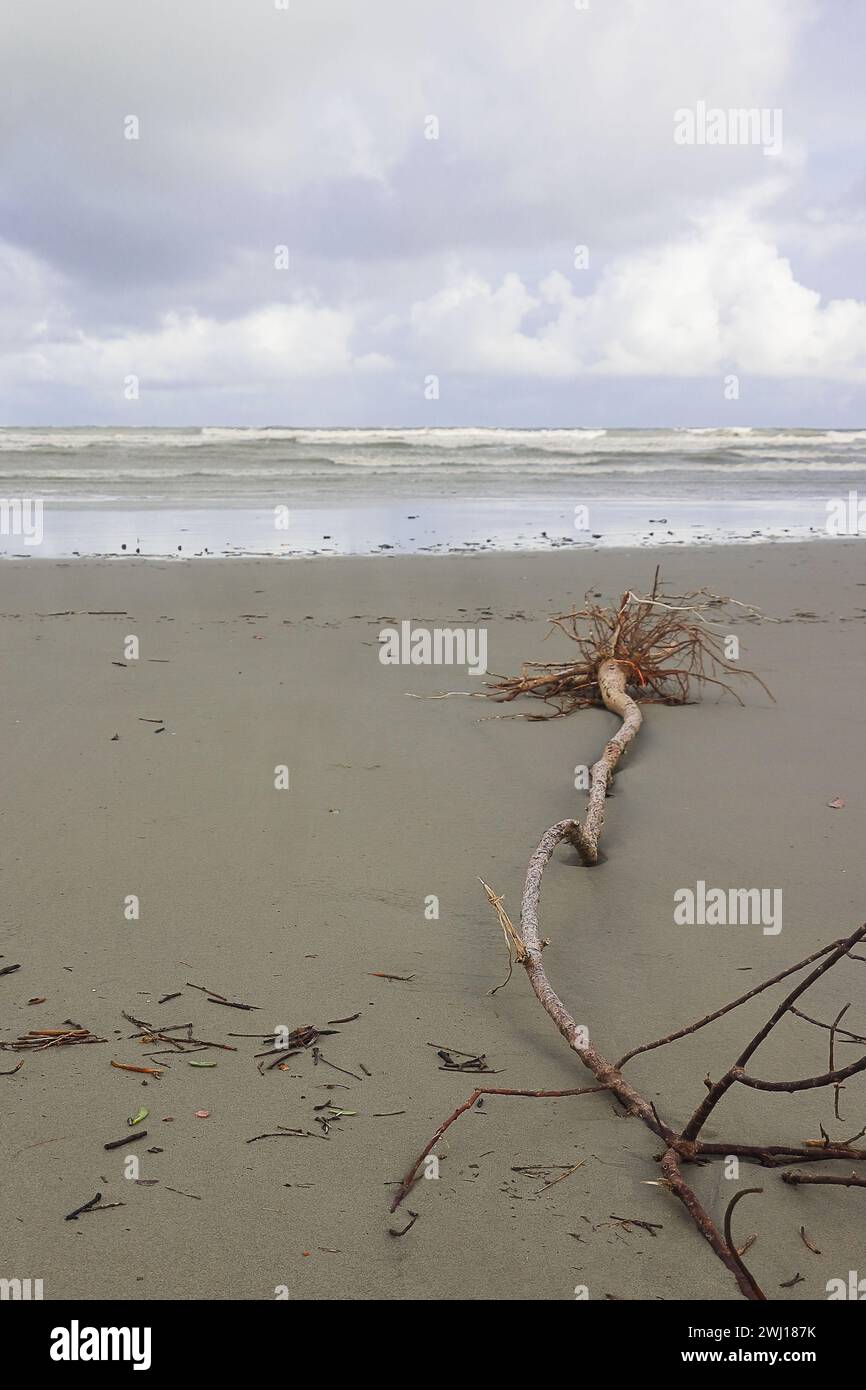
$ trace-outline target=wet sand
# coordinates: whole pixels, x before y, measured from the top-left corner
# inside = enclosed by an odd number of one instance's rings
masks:
[[[411,1232],[394,1239],[409,1217],[387,1213],[391,1185],[477,1078],[443,1071],[434,1044],[488,1056],[494,1087],[565,1088],[589,1082],[517,973],[504,990],[505,946],[477,879],[490,881],[516,919],[525,862],[544,828],[581,807],[573,769],[594,760],[615,722],[600,710],[545,724],[489,719],[480,701],[406,698],[479,686],[460,669],[381,665],[377,635],[390,621],[487,628],[490,669],[507,673],[566,647],[543,642],[547,615],[579,601],[590,586],[608,596],[651,583],[656,560],[674,589],[704,585],[758,605],[782,622],[738,625],[743,663],[760,671],[779,703],[744,687],[745,708],[728,699],[682,708],[652,707],[608,806],[603,865],[587,871],[562,849],[546,873],[542,915],[550,977],[598,1046],[611,1057],[697,1018],[864,920],[863,675],[866,646],[866,577],[857,540],[798,545],[377,559],[13,562],[2,565],[3,911],[0,975],[0,1041],[73,1020],[108,1041],[27,1055],[16,1075],[1,1077],[4,1276],[43,1278],[46,1298],[273,1298],[282,1285],[292,1298],[571,1299],[582,1284],[593,1298],[736,1298],[734,1282],[655,1179],[658,1142],[606,1098],[488,1100],[449,1131],[437,1181],[421,1181],[403,1208],[420,1213]],[[765,1189],[737,1209],[736,1238],[758,1234],[747,1261],[771,1298],[824,1298],[826,1281],[865,1266],[858,1193],[785,1188],[777,1173],[743,1168],[739,1183]],[[718,1074],[765,1018],[771,995],[630,1066],[630,1075],[672,1123],[682,1123],[703,1095],[703,1076]],[[760,1143],[849,1136],[863,1126],[864,1082],[855,1077],[842,1092],[838,1122],[829,1093],[731,1093],[706,1135]],[[697,883],[783,890],[784,928],[675,926],[673,893]],[[124,1012],[157,1025],[192,1023],[193,1035],[238,1047],[174,1057],[159,1081],[109,1066],[143,1062]],[[759,1054],[753,1070],[764,1077],[813,1074],[827,1067],[827,1033],[790,1019]],[[328,1022],[360,1013],[336,1032],[277,1071],[257,1072],[257,1040],[227,1034]],[[845,1026],[866,1032],[859,964],[851,963],[820,984],[805,1011],[825,1020],[851,999]],[[736,1188],[719,1164],[690,1175],[718,1217]],[[261,1009],[251,1013],[211,1003],[189,980]],[[124,1206],[63,1219],[97,1192]],[[314,1135],[245,1142],[285,1125]],[[144,1128],[148,1138],[108,1152],[102,1146]],[[128,634],[140,639],[140,659],[121,666]],[[326,1102],[351,1111],[321,1132]],[[139,1156],[141,1185],[123,1176],[127,1154]],[[274,789],[276,766],[289,767],[290,789]],[[660,1223],[654,1235],[611,1218]],[[127,921],[123,902],[135,894],[141,917]],[[143,1125],[126,1129],[141,1105],[151,1111]],[[0,1071],[20,1059],[2,1050]]]

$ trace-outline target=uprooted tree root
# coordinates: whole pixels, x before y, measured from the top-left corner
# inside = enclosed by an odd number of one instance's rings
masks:
[[[576,643],[580,655],[573,661],[524,663],[520,675],[492,681],[483,697],[505,703],[522,696],[533,696],[552,708],[552,714],[520,713],[517,717],[540,721],[560,717],[582,708],[601,705],[619,716],[621,724],[591,769],[589,798],[583,825],[576,821],[565,837],[575,846],[586,866],[598,863],[598,842],[604,822],[604,803],[617,765],[642,725],[641,703],[686,704],[702,687],[713,686],[741,701],[729,678],[755,681],[773,699],[771,692],[757,675],[726,656],[725,637],[717,629],[734,618],[736,610],[754,620],[762,617],[756,609],[702,589],[679,596],[660,596],[657,569],[652,593],[641,595],[626,591],[617,607],[588,603],[581,609],[553,617],[551,631],[559,630]]]
[[[571,661],[523,663],[520,676],[503,678],[489,684],[489,698],[507,702],[525,694],[538,697],[553,707],[553,714],[521,714],[523,718],[538,720],[559,717],[588,706],[607,704],[601,678],[605,662],[623,667],[623,688],[631,691],[640,703],[688,704],[698,686],[715,685],[740,698],[722,675],[751,678],[769,692],[759,677],[726,656],[723,636],[713,630],[738,616],[757,621],[767,619],[755,608],[702,588],[677,597],[659,593],[658,568],[652,592],[640,595],[627,590],[617,607],[586,602],[583,608],[551,617],[551,631],[559,630],[576,643],[580,657]]]
[[[846,1079],[866,1070],[866,1055],[846,1066],[835,1066],[836,1039],[865,1040],[839,1027],[843,1012],[829,1025],[801,1012],[794,1004],[831,969],[851,952],[866,936],[866,926],[825,946],[694,1023],[627,1052],[612,1063],[588,1039],[550,983],[542,961],[539,909],[542,876],[557,846],[565,840],[576,845],[586,863],[596,863],[604,800],[615,765],[642,724],[638,701],[686,703],[695,686],[711,683],[730,689],[720,673],[746,675],[767,689],[754,673],[742,670],[726,657],[722,640],[707,627],[706,610],[715,609],[717,618],[731,601],[699,591],[677,599],[658,597],[657,578],[651,595],[626,594],[616,610],[591,606],[552,620],[579,644],[580,658],[575,663],[525,664],[522,676],[496,682],[487,698],[510,700],[527,693],[555,705],[555,714],[529,717],[551,718],[594,704],[603,704],[623,721],[593,769],[588,811],[583,826],[569,818],[547,829],[528,863],[523,891],[520,932],[511,923],[501,897],[481,881],[508,943],[509,962],[523,965],[535,995],[573,1052],[595,1078],[597,1085],[557,1091],[478,1088],[440,1125],[401,1181],[391,1204],[393,1212],[413,1188],[423,1163],[453,1123],[486,1095],[544,1098],[608,1093],[662,1141],[660,1185],[677,1197],[710,1247],[734,1277],[741,1293],[752,1301],[766,1298],[735,1246],[730,1222],[740,1198],[764,1189],[741,1189],[727,1206],[721,1231],[683,1175],[682,1166],[733,1156],[772,1169],[839,1159],[848,1164],[866,1161],[866,1150],[852,1147],[866,1130],[834,1144],[821,1128],[821,1138],[798,1145],[705,1141],[700,1137],[708,1119],[731,1088],[738,1085],[769,1092],[796,1092],[832,1086],[835,1096]],[[683,1128],[676,1131],[622,1073],[629,1060],[692,1034],[811,964],[815,967],[788,993],[718,1081],[706,1080],[707,1092]],[[829,1032],[829,1068],[823,1073],[793,1080],[768,1081],[745,1071],[756,1051],[788,1013]],[[857,1175],[821,1177],[789,1171],[781,1175],[786,1184],[866,1185]]]

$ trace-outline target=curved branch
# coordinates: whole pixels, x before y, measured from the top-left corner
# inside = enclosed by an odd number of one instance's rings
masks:
[[[737,1266],[753,1291],[752,1297],[764,1301],[766,1297],[743,1262],[732,1236],[732,1217],[734,1209],[741,1199],[747,1195],[764,1193],[762,1188],[743,1189],[734,1195],[727,1207],[724,1219],[724,1227],[725,1239],[729,1251]]]
[[[680,1171],[678,1156],[673,1149],[668,1149],[662,1159],[661,1168],[666,1184],[685,1207],[697,1227],[719,1258],[734,1275],[743,1295],[754,1302],[766,1298],[734,1249],[729,1236],[729,1224],[730,1206],[726,1215],[726,1240],[722,1238],[721,1234],[693,1191],[685,1182]]]
[[[393,1214],[408,1194],[414,1184],[418,1171],[425,1159],[453,1123],[473,1106],[480,1097],[487,1095],[533,1098],[556,1098],[577,1096],[602,1092],[607,1088],[600,1086],[562,1090],[530,1090],[499,1088],[477,1088],[464,1103],[459,1106],[438,1128],[431,1139],[418,1156],[400,1183],[398,1190],[392,1201],[390,1209]]]
[[[733,1079],[740,1084],[763,1091],[792,1092],[829,1086],[843,1081],[849,1077],[866,1070],[866,1055],[862,1058],[844,1067],[813,1077],[791,1081],[766,1081],[743,1073],[738,1067],[732,1069]]]
[[[599,692],[606,707],[622,719],[621,727],[606,744],[601,756],[591,768],[591,783],[586,814],[583,824],[575,821],[566,838],[577,848],[585,866],[598,863],[598,842],[604,823],[604,805],[612,776],[621,757],[641,727],[642,715],[637,703],[626,693],[627,669],[632,663],[607,658],[599,664],[597,678]]]

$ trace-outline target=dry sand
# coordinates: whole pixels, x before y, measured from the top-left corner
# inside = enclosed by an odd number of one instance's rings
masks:
[[[544,620],[594,587],[608,595],[650,582],[656,558],[674,588],[706,585],[758,604],[782,623],[739,626],[744,663],[759,669],[778,697],[650,710],[608,808],[604,865],[587,871],[561,850],[546,875],[542,919],[552,980],[609,1056],[691,1020],[863,921],[865,576],[858,541],[698,550],[364,560],[14,563],[2,565],[3,965],[23,966],[0,980],[0,1040],[75,1019],[109,1042],[28,1056],[17,1075],[1,1078],[5,1276],[43,1278],[46,1298],[271,1298],[280,1284],[295,1298],[570,1299],[579,1283],[595,1298],[735,1298],[734,1283],[654,1179],[657,1142],[604,1098],[490,1101],[450,1130],[439,1181],[423,1181],[406,1204],[421,1217],[402,1240],[389,1236],[388,1187],[474,1080],[442,1071],[431,1042],[488,1054],[497,1086],[558,1088],[588,1080],[518,976],[491,998],[504,972],[504,942],[476,881],[483,874],[516,914],[525,863],[543,828],[580,807],[573,768],[594,759],[614,722],[601,710],[546,724],[490,720],[479,702],[406,697],[474,686],[462,671],[380,665],[377,635],[388,619],[488,627],[490,669],[506,672],[553,653]],[[748,1261],[772,1298],[823,1298],[826,1280],[866,1266],[860,1193],[783,1188],[777,1173],[746,1169],[740,1181],[766,1189],[738,1207],[736,1237],[758,1233]],[[251,1038],[204,1070],[177,1059],[158,1083],[109,1066],[142,1059],[121,1010],[154,1022],[191,1023],[202,1037],[362,1015],[321,1044],[325,1057],[364,1078],[360,1083],[301,1055],[286,1072],[257,1073]],[[858,1078],[842,1093],[840,1125],[828,1094],[731,1093],[708,1135],[760,1141],[852,1134],[864,1124],[864,1082]],[[768,1010],[761,1000],[693,1038],[634,1062],[633,1075],[671,1121],[681,1121]],[[784,928],[674,926],[673,892],[696,883],[783,889]],[[806,1075],[826,1066],[826,1034],[792,1020],[760,1055],[761,1076]],[[863,1029],[863,965],[848,964],[816,992],[815,1015],[828,1018],[850,998],[849,1027]],[[280,1125],[317,1130],[314,1107],[330,1099],[354,1111],[323,1137],[244,1141]],[[149,1187],[124,1179],[125,1150],[103,1151],[144,1103],[148,1140],[132,1146]],[[716,1214],[736,1189],[718,1166],[697,1171],[695,1183]],[[549,1191],[514,1165],[584,1164]],[[186,980],[261,1006],[257,1014],[210,1005]],[[63,1221],[96,1192],[125,1206]],[[614,1216],[662,1223],[655,1235],[609,1224]],[[138,635],[142,659],[121,668],[123,638]],[[291,790],[274,790],[274,765],[289,765]],[[140,921],[124,920],[125,895],[140,896]],[[438,895],[439,921],[425,919],[425,898]],[[374,971],[414,976],[408,983],[374,978]],[[823,1253],[804,1247],[801,1225]]]

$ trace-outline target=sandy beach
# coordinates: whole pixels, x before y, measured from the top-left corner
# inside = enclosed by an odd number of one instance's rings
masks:
[[[756,605],[780,621],[737,625],[743,658],[773,689],[680,708],[651,706],[607,808],[603,863],[589,871],[561,848],[546,874],[542,919],[550,979],[610,1057],[698,1018],[864,920],[862,780],[866,581],[857,540],[676,550],[299,560],[6,562],[1,575],[3,922],[0,987],[0,1039],[80,1023],[106,1042],[23,1055],[21,1070],[1,1078],[5,1264],[44,1283],[45,1298],[270,1299],[283,1286],[291,1299],[567,1299],[583,1284],[592,1299],[735,1299],[736,1285],[656,1179],[658,1142],[603,1095],[559,1100],[489,1098],[448,1131],[437,1180],[421,1181],[395,1217],[387,1209],[393,1186],[438,1124],[485,1079],[444,1070],[437,1048],[487,1057],[490,1086],[567,1089],[590,1081],[535,1001],[521,970],[492,997],[507,968],[504,941],[477,879],[491,882],[516,920],[526,860],[546,826],[582,808],[573,769],[595,759],[616,722],[600,709],[543,724],[485,717],[502,711],[473,700],[407,698],[481,687],[464,669],[382,665],[378,633],[392,622],[487,629],[489,670],[507,674],[569,646],[545,635],[548,617],[596,591],[608,598],[651,584],[657,559],[673,593],[704,585]],[[734,1227],[754,1273],[773,1299],[823,1299],[827,1280],[863,1265],[859,1193],[785,1188],[777,1173],[756,1169]],[[776,990],[693,1037],[634,1061],[629,1073],[668,1118],[681,1124],[780,996]],[[706,1137],[793,1141],[854,1135],[863,1125],[863,1079],[841,1091],[839,1121],[827,1090],[788,1095],[736,1090],[716,1113]],[[783,890],[784,927],[675,925],[674,893],[697,882]],[[827,1033],[791,1018],[760,1052],[759,1076],[808,1075],[827,1067]],[[358,1016],[275,1070],[257,1071],[255,1033]],[[851,999],[845,1026],[863,1032],[862,965],[846,963],[809,997],[816,1017],[829,1020]],[[123,1012],[155,1026],[191,1023],[193,1036],[237,1048],[150,1059]],[[707,1207],[720,1219],[732,1188],[719,1164],[690,1174]],[[63,1218],[98,1192],[117,1208]],[[189,981],[259,1011],[215,1005]],[[111,1065],[167,1065],[159,1080]],[[281,1126],[310,1133],[246,1142]],[[138,1183],[123,1172],[129,1153],[140,1159]],[[139,659],[124,659],[127,636],[139,638]],[[275,767],[286,766],[289,789],[275,789]],[[140,900],[138,921],[124,914],[129,894]],[[21,1060],[4,1049],[0,1071]]]

